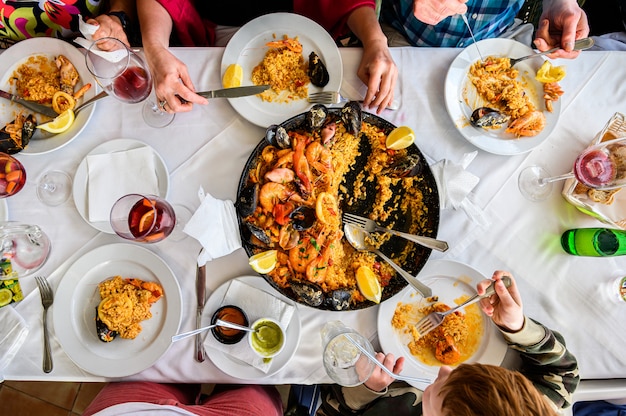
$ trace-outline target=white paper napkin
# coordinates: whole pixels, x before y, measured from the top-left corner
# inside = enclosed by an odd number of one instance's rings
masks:
[[[198,265],[201,266],[214,259],[229,254],[242,246],[241,240],[238,227],[236,210],[232,201],[228,200],[221,200],[214,198],[210,193],[205,193],[202,186],[198,192],[201,202],[200,206],[193,215],[184,228],[184,232],[199,241],[203,247],[198,259]]]
[[[430,167],[437,183],[440,197],[440,204],[443,209],[450,208],[457,210],[461,208],[465,211],[469,218],[480,225],[485,226],[489,225],[489,221],[480,207],[474,203],[470,194],[481,179],[465,169],[473,161],[477,154],[477,150],[473,152],[465,154],[459,163],[452,162],[451,160],[445,159],[439,161]]]
[[[261,318],[272,318],[279,322],[282,328],[286,330],[293,315],[294,310],[294,306],[288,304],[264,291],[251,286],[238,280],[232,280],[219,307],[226,305],[234,305],[240,307],[246,314],[250,324]],[[272,360],[265,360],[257,355],[250,347],[246,337],[236,344],[229,345],[218,342],[212,334],[208,333],[205,339],[204,344],[206,349],[215,349],[219,350],[253,366],[258,369],[266,373],[271,368]]]
[[[81,15],[79,15],[79,30],[84,37],[84,38],[78,37],[74,39],[75,43],[89,50],[94,41],[93,34],[99,29],[98,25],[89,24],[84,21]],[[118,62],[127,57],[127,53],[125,50],[107,51],[91,50],[96,54],[112,62]]]
[[[2,371],[15,357],[26,338],[29,332],[28,326],[20,314],[11,306],[0,307],[0,382],[3,380]]]
[[[158,181],[155,169],[154,154],[153,150],[147,146],[118,152],[91,155],[87,155],[88,179],[88,214],[90,222],[108,221],[111,208],[117,199],[130,193],[159,194]]]

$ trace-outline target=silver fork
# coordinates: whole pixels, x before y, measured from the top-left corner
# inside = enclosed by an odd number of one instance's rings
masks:
[[[423,337],[441,324],[446,316],[462,308],[470,305],[486,297],[493,295],[495,293],[494,280],[487,288],[483,295],[476,294],[461,304],[444,312],[433,312],[423,318],[415,325],[415,329],[417,330],[419,337]],[[502,280],[507,288],[511,285],[511,278],[508,276],[503,276]]]
[[[323,91],[310,94],[307,99],[309,103],[330,104],[337,104],[344,103],[350,101],[350,100],[342,96],[339,92],[331,91]],[[399,109],[399,104],[397,100],[393,100],[391,104],[386,108],[393,111]],[[358,100],[359,103],[363,103],[363,100]]]
[[[40,291],[44,311],[43,312],[43,322],[44,344],[43,370],[46,374],[52,371],[53,366],[50,348],[49,337],[47,323],[47,314],[48,308],[53,304],[53,293],[51,288],[46,279],[40,276],[36,276],[35,279]]]
[[[379,225],[371,219],[344,212],[343,217],[344,222],[348,223],[363,229],[368,232],[375,232],[390,233],[399,236],[428,248],[430,248],[442,252],[448,251],[448,243],[444,241],[428,237],[415,235],[397,231],[395,230],[386,228]]]

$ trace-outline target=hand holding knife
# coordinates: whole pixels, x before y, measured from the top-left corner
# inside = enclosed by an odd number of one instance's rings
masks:
[[[196,283],[197,304],[196,323],[196,329],[203,327],[201,321],[205,304],[206,280],[206,272],[205,265],[197,266]],[[205,359],[205,352],[203,347],[202,336],[200,333],[195,336],[195,359],[199,362],[203,362]]]

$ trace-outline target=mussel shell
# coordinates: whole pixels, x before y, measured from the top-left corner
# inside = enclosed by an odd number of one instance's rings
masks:
[[[118,334],[118,332],[110,330],[100,319],[98,313],[98,309],[96,306],[96,319],[95,319],[97,335],[100,341],[105,342],[110,342],[114,340]]]
[[[331,292],[326,298],[326,303],[329,307],[329,309],[339,311],[345,310],[349,310],[350,308],[352,297],[351,291],[338,289]]]
[[[321,104],[315,104],[305,115],[305,121],[307,129],[312,132],[313,131],[321,129],[324,126],[328,116],[328,108]]]
[[[394,177],[398,177],[402,178],[415,176],[421,173],[422,167],[420,163],[421,159],[419,155],[415,154],[409,154],[404,157],[392,163],[389,167],[382,171],[383,174]]]
[[[473,126],[481,128],[497,128],[501,127],[509,121],[510,117],[494,109],[487,107],[480,107],[473,111],[470,117],[470,122]]]
[[[269,126],[266,130],[265,138],[267,142],[276,147],[282,149],[286,149],[291,147],[291,140],[286,129],[282,126],[273,124]]]
[[[9,154],[14,154],[19,152],[25,148],[34,134],[37,123],[35,117],[29,114],[29,115],[25,117],[21,131],[22,131],[21,138],[21,144],[17,142],[14,138],[12,138],[10,133],[6,131],[6,125],[0,131],[0,151]],[[12,124],[16,121],[14,120],[7,124]]]
[[[259,191],[259,187],[258,183],[248,183],[242,190],[239,194],[239,196],[235,204],[237,211],[241,217],[245,217],[249,216],[253,214],[257,206],[258,202]]]
[[[245,224],[254,237],[256,237],[259,241],[268,246],[272,246],[272,242],[269,235],[262,229],[259,227],[251,223],[247,222],[245,222]]]
[[[315,52],[311,52],[309,56],[309,60],[308,75],[310,79],[312,84],[319,87],[323,87],[327,85],[329,81],[329,74],[324,64],[319,57]]]
[[[359,134],[361,129],[363,118],[361,107],[359,103],[355,101],[350,101],[345,104],[341,111],[341,119],[343,122],[347,131],[355,136]]]
[[[319,307],[325,301],[325,296],[322,289],[317,285],[312,283],[306,282],[293,281],[290,284],[291,289],[301,302],[313,307]]]
[[[299,206],[290,213],[289,216],[292,222],[293,228],[297,231],[304,231],[309,229],[315,224],[316,218],[316,214],[315,210],[309,207],[303,206]]]

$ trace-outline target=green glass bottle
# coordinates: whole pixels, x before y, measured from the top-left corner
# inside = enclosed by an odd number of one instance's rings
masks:
[[[581,228],[579,229],[571,229],[564,232],[561,238],[561,244],[565,252],[573,255],[601,257],[612,256],[626,255],[626,231],[622,230],[602,228]]]

